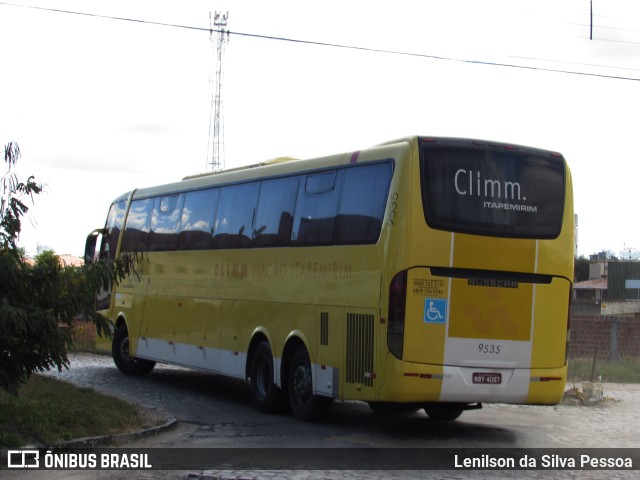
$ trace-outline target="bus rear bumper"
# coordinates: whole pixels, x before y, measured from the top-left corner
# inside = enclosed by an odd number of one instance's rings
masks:
[[[557,404],[562,398],[566,381],[566,367],[547,369],[530,369],[446,366],[404,362],[393,359],[388,362],[388,369],[385,382],[380,388],[380,401],[410,403],[435,402],[447,402],[468,403],[485,402],[523,404]]]

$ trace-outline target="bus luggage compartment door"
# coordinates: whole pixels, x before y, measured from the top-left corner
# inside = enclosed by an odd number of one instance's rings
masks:
[[[492,278],[484,273],[449,269],[414,268],[409,271],[408,279],[403,360],[412,362],[467,367],[487,367],[520,369],[561,367],[564,363],[570,281],[556,277],[522,275],[520,282],[517,275]]]

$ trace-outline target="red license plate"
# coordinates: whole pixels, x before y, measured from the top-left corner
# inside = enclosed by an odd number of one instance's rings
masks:
[[[496,373],[474,372],[472,380],[474,384],[501,384],[502,380],[502,373]]]

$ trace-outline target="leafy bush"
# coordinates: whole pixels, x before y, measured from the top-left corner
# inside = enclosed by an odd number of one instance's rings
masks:
[[[13,142],[5,146],[5,162],[8,168],[0,183],[0,389],[15,393],[33,372],[40,372],[53,368],[61,369],[68,366],[67,352],[72,345],[70,330],[74,319],[79,316],[92,322],[100,335],[104,334],[111,335],[109,321],[95,311],[95,296],[98,291],[109,288],[133,272],[137,256],[127,256],[110,263],[96,262],[79,267],[65,266],[53,252],[47,250],[37,257],[34,265],[27,264],[23,251],[16,246],[21,229],[21,218],[28,212],[27,201],[42,191],[42,186],[31,176],[23,183],[13,171],[21,150]]]

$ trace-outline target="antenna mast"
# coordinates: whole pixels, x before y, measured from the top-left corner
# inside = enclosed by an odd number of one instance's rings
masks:
[[[225,158],[224,149],[224,132],[222,102],[222,96],[223,70],[222,65],[225,46],[229,39],[229,30],[226,28],[229,14],[228,12],[222,13],[216,11],[213,20],[213,24],[211,24],[211,11],[210,14],[210,39],[215,46],[215,77],[211,76],[209,81],[212,85],[211,111],[210,116],[209,138],[207,156],[207,170],[216,171],[224,169]]]

